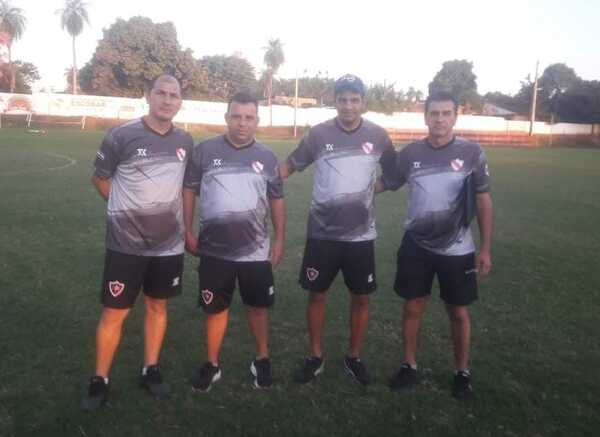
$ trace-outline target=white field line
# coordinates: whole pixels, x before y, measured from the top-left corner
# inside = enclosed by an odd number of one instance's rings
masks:
[[[49,171],[56,171],[63,170],[77,164],[77,160],[68,156],[54,153],[44,152],[43,155],[50,156],[66,160],[67,162],[62,165],[54,167],[50,167],[35,169],[20,170],[16,171],[0,172],[0,176],[9,176],[40,172]]]

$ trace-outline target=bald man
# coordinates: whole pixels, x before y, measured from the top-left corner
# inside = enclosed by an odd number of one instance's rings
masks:
[[[168,398],[169,388],[164,382],[158,366],[159,356],[167,326],[167,300],[181,293],[184,250],[184,234],[182,200],[182,185],[188,154],[194,144],[191,135],[173,125],[173,119],[181,107],[182,100],[179,82],[173,76],[161,75],[152,82],[148,95],[149,111],[147,115],[124,124],[108,132],[96,156],[92,182],[107,204],[106,250],[101,298],[103,308],[96,332],[96,369],[82,402],[83,409],[96,409],[106,402],[109,384],[109,374],[115,353],[121,338],[122,326],[142,289],[144,294],[145,312],[144,335],[144,358],[140,374],[140,385],[157,399]]]

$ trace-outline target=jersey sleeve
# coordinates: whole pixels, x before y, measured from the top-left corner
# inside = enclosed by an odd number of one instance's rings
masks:
[[[94,174],[99,177],[105,179],[110,179],[115,172],[120,160],[118,150],[118,145],[115,139],[112,131],[109,131],[104,138],[100,148],[96,154],[96,157],[94,163],[95,170]]]
[[[191,147],[190,156],[187,162],[184,178],[183,186],[186,188],[193,189],[198,193],[203,174],[202,169],[202,143],[196,145]]]
[[[479,151],[473,170],[473,181],[475,190],[477,193],[490,192],[490,177],[489,168],[485,154],[485,152],[479,146]]]
[[[314,161],[314,136],[311,129],[302,139],[296,149],[288,156],[287,161],[288,165],[295,171],[302,171]]]
[[[405,184],[408,178],[410,166],[410,159],[407,146],[395,154],[394,167],[392,172],[382,178],[384,184],[387,189],[394,191],[398,189]]]

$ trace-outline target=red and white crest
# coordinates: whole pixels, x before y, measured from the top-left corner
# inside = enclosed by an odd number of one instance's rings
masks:
[[[186,156],[186,150],[182,148],[178,148],[176,151],[176,154],[177,156],[180,161],[184,161]]]
[[[366,154],[370,154],[373,150],[373,144],[369,142],[366,142],[362,144],[362,148],[363,150]]]
[[[201,291],[201,295],[203,300],[206,305],[208,305],[213,301],[214,295],[210,290],[206,289]]]
[[[319,275],[319,271],[311,267],[310,267],[306,269],[306,273],[308,278],[311,282],[315,280]]]
[[[117,297],[123,292],[125,288],[125,284],[122,283],[118,281],[109,281],[109,290],[112,296],[116,298]]]
[[[261,173],[263,170],[264,166],[261,162],[257,161],[253,161],[252,163],[252,167],[255,172],[257,173]]]
[[[461,170],[464,164],[464,161],[460,159],[456,158],[450,162],[451,166],[454,171],[458,171]]]

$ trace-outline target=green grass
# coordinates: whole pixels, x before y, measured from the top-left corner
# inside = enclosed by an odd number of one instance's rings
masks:
[[[90,414],[79,410],[79,400],[93,367],[95,326],[101,309],[98,300],[103,255],[105,206],[89,182],[94,155],[103,133],[54,130],[38,135],[21,130],[1,129],[0,142],[0,435],[121,436],[159,436],[358,435],[565,436],[600,435],[600,343],[597,338],[600,307],[599,253],[600,243],[600,151],[587,149],[487,149],[492,175],[496,223],[493,252],[494,272],[480,287],[480,301],[473,306],[473,363],[476,400],[466,405],[450,398],[452,359],[448,321],[438,298],[432,300],[422,328],[419,359],[425,381],[414,393],[391,394],[386,383],[399,364],[401,301],[391,290],[397,245],[400,241],[406,201],[404,192],[386,193],[377,198],[378,227],[377,260],[379,291],[374,297],[364,357],[375,377],[375,384],[365,389],[354,384],[343,374],[341,363],[348,341],[348,295],[339,279],[331,291],[325,337],[326,371],[317,383],[299,388],[290,378],[308,349],[304,315],[306,297],[295,282],[303,248],[312,172],[295,175],[287,182],[288,225],[286,255],[276,274],[278,300],[271,314],[271,347],[276,384],[269,392],[251,389],[247,369],[254,350],[242,306],[237,295],[222,352],[223,379],[209,394],[191,393],[188,381],[192,369],[204,360],[203,315],[197,307],[195,260],[187,258],[183,295],[170,304],[170,326],[160,362],[174,392],[171,401],[154,402],[135,384],[141,358],[143,306],[140,301],[126,323],[124,337],[113,367],[111,400],[106,409]],[[288,154],[293,142],[269,142],[281,158]],[[63,169],[43,170],[69,165],[69,157],[77,162]]]

